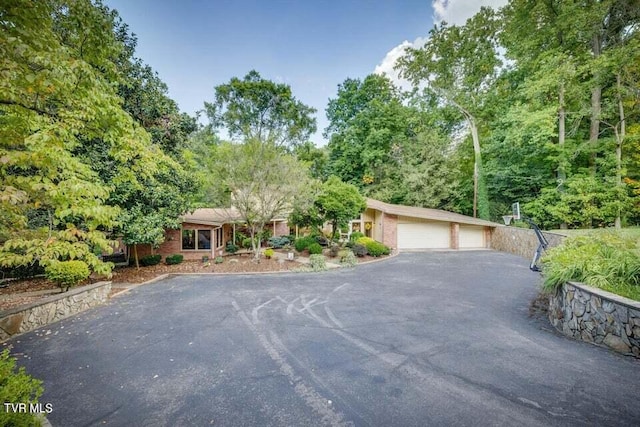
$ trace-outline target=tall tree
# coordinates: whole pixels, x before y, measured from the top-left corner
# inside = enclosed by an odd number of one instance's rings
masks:
[[[45,266],[62,259],[80,259],[97,272],[108,273],[110,266],[101,262],[94,252],[110,250],[104,232],[115,225],[119,209],[105,204],[110,191],[91,168],[71,153],[85,139],[101,138],[110,151],[123,162],[139,161],[132,164],[128,174],[146,176],[153,168],[154,151],[148,149],[148,137],[122,109],[112,82],[118,78],[117,67],[111,60],[122,48],[111,32],[113,22],[89,1],[44,1],[10,0],[2,3],[0,11],[0,68],[2,75],[0,87],[0,217],[9,216],[15,221],[3,233],[7,238],[0,248],[0,265],[11,267],[36,263]],[[43,212],[48,219],[45,227],[39,227],[29,221],[32,212]]]
[[[307,141],[310,135],[316,130],[315,109],[304,104],[293,97],[290,86],[283,84],[279,84],[269,80],[263,79],[257,71],[252,70],[242,79],[232,78],[229,83],[220,85],[215,88],[215,101],[211,103],[205,101],[205,111],[214,129],[225,128],[230,138],[236,141],[255,140],[274,143],[278,145],[294,146]]]
[[[409,48],[405,55],[399,59],[397,67],[403,76],[407,78],[417,87],[421,87],[434,94],[443,101],[456,107],[464,117],[472,137],[475,156],[474,167],[474,200],[473,215],[488,218],[489,214],[487,197],[482,176],[482,163],[479,127],[485,105],[486,95],[491,89],[497,77],[501,63],[497,51],[497,31],[498,25],[496,13],[491,8],[482,8],[480,12],[468,20],[465,26],[453,26],[443,23],[430,30],[428,41],[421,48]]]
[[[294,199],[310,188],[308,170],[293,156],[285,152],[283,148],[271,142],[265,142],[255,139],[251,139],[242,144],[222,143],[216,151],[216,157],[213,161],[211,173],[215,176],[215,183],[218,188],[217,194],[227,196],[226,205],[239,214],[249,230],[256,261],[260,255],[260,242],[255,238],[262,233],[266,224],[278,217],[286,217],[292,209]]]

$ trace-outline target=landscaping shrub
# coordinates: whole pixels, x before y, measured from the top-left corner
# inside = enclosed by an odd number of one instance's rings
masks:
[[[227,243],[226,248],[226,252],[231,254],[235,254],[239,249],[240,248],[236,245],[232,243]]]
[[[71,260],[69,261],[62,261],[53,263],[45,268],[45,274],[47,278],[55,283],[66,291],[71,287],[75,286],[91,274],[87,265],[84,261],[76,260]]]
[[[308,246],[307,250],[308,249],[310,255],[318,254],[322,254],[323,249],[322,246],[318,243],[312,243]]]
[[[290,239],[286,236],[277,236],[269,238],[267,244],[271,247],[275,249],[280,249],[290,244]]]
[[[140,265],[145,266],[151,266],[159,264],[161,260],[161,255],[159,254],[155,254],[157,255],[148,255],[141,257],[139,261]]]
[[[28,408],[30,404],[36,404],[43,391],[42,382],[29,376],[23,367],[16,369],[16,359],[10,356],[8,349],[4,349],[0,354],[0,402],[5,403],[26,403]],[[36,426],[41,424],[36,414],[24,413],[8,411],[3,408],[0,411],[0,426]]]
[[[220,264],[224,262],[224,258],[222,256],[218,256],[214,258],[214,263],[216,264]]]
[[[312,254],[314,255],[310,255],[310,262],[309,264],[311,269],[315,272],[322,271],[327,269],[326,262],[324,256],[320,254]],[[320,246],[319,243],[318,246]]]
[[[635,241],[612,232],[612,233],[596,233],[569,238],[561,245],[548,251],[542,259],[544,280],[544,288],[549,291],[554,291],[568,281],[577,281],[615,293],[636,300],[640,300],[640,249]]]
[[[296,251],[301,252],[307,249],[311,244],[316,243],[317,243],[313,237],[307,236],[297,239],[294,244]]]
[[[33,264],[6,269],[0,269],[0,272],[4,273],[4,275],[0,274],[0,278],[1,277],[9,278],[8,277],[20,279],[30,278],[39,275],[44,274],[45,269],[37,263],[33,263]]]
[[[356,242],[360,244],[365,246],[369,255],[376,257],[378,257],[382,255],[386,255],[390,254],[390,248],[383,244],[371,238],[367,237],[360,237]]]
[[[363,257],[367,255],[368,253],[366,246],[362,244],[357,243],[355,244],[354,244],[352,248],[351,248],[354,254],[359,257]]]
[[[365,235],[363,233],[359,232],[352,232],[350,236],[350,240],[354,242],[363,237],[365,237]]]
[[[340,264],[345,267],[352,267],[356,265],[357,265],[357,259],[354,253],[350,250],[342,250],[339,254],[340,260]]]
[[[275,251],[272,249],[266,249],[264,252],[265,257],[269,259],[274,256]]]
[[[260,242],[264,242],[266,243],[271,238],[273,233],[272,232],[270,229],[265,229],[257,236]]]
[[[182,263],[184,258],[182,254],[175,254],[173,255],[167,256],[165,259],[165,263],[168,265],[176,265]]]
[[[252,239],[249,237],[247,237],[242,239],[242,247],[246,249],[251,249],[252,247]]]
[[[390,253],[390,248],[379,242],[375,241],[369,243],[365,245],[367,249],[368,254],[374,257],[378,257],[384,255],[389,255]]]

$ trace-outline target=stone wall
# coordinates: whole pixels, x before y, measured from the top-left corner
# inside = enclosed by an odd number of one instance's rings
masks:
[[[531,259],[539,244],[534,230],[530,229],[519,228],[511,226],[498,226],[493,229],[490,240],[492,249],[510,253]],[[542,232],[549,243],[549,248],[557,246],[563,241],[566,236],[548,232]]]
[[[577,283],[569,282],[560,289],[557,294],[551,296],[549,303],[549,320],[554,327],[565,335],[583,341],[605,346],[624,354],[628,354],[640,358],[640,303],[602,290]]]
[[[67,292],[46,297],[34,303],[0,312],[0,341],[4,341],[12,336],[36,329],[99,305],[107,301],[111,290],[111,282],[101,282],[72,289]]]

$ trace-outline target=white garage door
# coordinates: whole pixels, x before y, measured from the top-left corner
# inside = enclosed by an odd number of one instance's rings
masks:
[[[462,225],[461,223],[459,230],[459,248],[485,248],[484,237],[484,229],[482,226]]]
[[[397,240],[399,249],[445,249],[450,247],[449,243],[450,239],[450,227],[448,222],[407,222],[405,223],[398,223],[397,227]]]

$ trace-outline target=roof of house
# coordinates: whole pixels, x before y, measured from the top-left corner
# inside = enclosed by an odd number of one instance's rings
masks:
[[[182,215],[181,219],[183,223],[190,223],[206,225],[219,226],[226,223],[240,223],[245,221],[242,216],[238,211],[238,210],[232,207],[233,208],[199,208],[190,213]],[[280,221],[285,220],[282,218],[276,218],[271,221]]]
[[[455,222],[456,223],[483,226],[496,227],[502,225],[497,223],[468,216],[443,210],[392,204],[368,198],[367,201],[367,207],[381,211],[387,214],[439,221]]]

